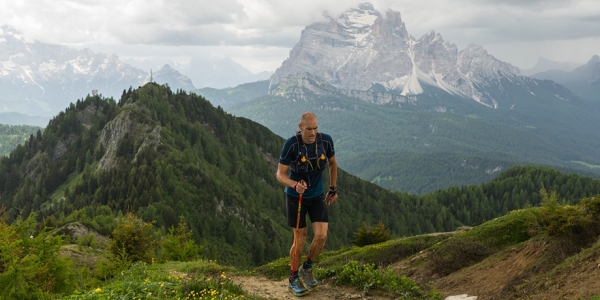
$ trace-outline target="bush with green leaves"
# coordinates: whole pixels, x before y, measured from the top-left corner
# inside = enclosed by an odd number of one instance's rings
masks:
[[[352,241],[353,244],[360,247],[373,244],[384,242],[388,240],[390,236],[390,230],[388,229],[386,230],[384,225],[382,221],[380,220],[377,226],[373,227],[367,226],[365,222],[362,222],[362,226],[359,228],[358,232],[353,233],[354,238]]]
[[[84,247],[89,247],[95,250],[97,250],[99,247],[98,241],[96,237],[93,233],[91,233],[87,235],[81,235],[83,236],[78,237],[76,242],[80,249]]]
[[[557,193],[554,191],[549,193],[543,189],[540,193],[542,196],[541,204],[542,208],[540,216],[541,223],[548,236],[555,237],[590,236],[597,236],[600,232],[597,226],[599,222],[598,218],[600,197],[583,198],[578,205],[566,205],[559,203]]]
[[[151,262],[154,255],[154,251],[158,243],[158,240],[152,224],[144,221],[131,213],[129,213],[122,218],[113,233],[109,248],[112,254],[116,257],[132,262],[142,261],[143,262]]]
[[[549,239],[552,244],[550,253],[554,259],[563,260],[589,246],[596,242],[600,232],[600,194],[594,197],[584,198],[576,205],[567,205],[563,202],[559,202],[556,191],[548,192],[543,189],[540,193],[542,197],[541,204],[539,211],[539,218],[534,222],[530,222],[530,231],[535,234],[545,234]]]
[[[190,261],[197,258],[202,248],[194,242],[191,229],[189,230],[183,217],[181,217],[177,228],[171,227],[166,237],[164,238],[162,243],[165,259],[176,261]]]
[[[27,219],[23,220],[19,217],[11,224],[7,224],[5,215],[0,211],[3,215],[0,219],[0,273],[0,299],[35,299],[52,298],[52,294],[71,293],[76,287],[76,277],[72,261],[65,257],[59,255],[60,248],[63,243],[63,237],[53,235],[46,230],[36,231],[35,213],[30,214]]]
[[[378,269],[376,264],[366,264],[362,265],[355,261],[351,261],[342,268],[337,277],[338,283],[354,286],[363,289],[366,293],[370,290],[379,289],[384,291],[393,293],[400,297],[397,299],[442,299],[441,294],[432,290],[428,292],[423,291],[415,282],[405,276],[400,276],[388,268],[384,269]]]

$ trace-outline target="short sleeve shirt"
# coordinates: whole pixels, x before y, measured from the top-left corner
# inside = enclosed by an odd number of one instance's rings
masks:
[[[306,146],[307,159],[317,159],[321,154],[316,152],[318,137],[314,144],[305,144],[300,141],[294,135],[286,140],[279,159],[279,163],[289,166],[292,162],[297,160],[302,147]],[[303,195],[303,197],[310,198],[318,196],[324,192],[323,190],[322,173],[326,168],[310,171],[304,174],[299,174],[295,172],[290,168],[290,172],[289,176],[292,180],[297,181],[304,180],[308,186],[308,188]],[[330,135],[323,133],[317,133],[322,136],[323,147],[327,158],[331,158],[335,155],[334,144]],[[293,196],[299,196],[297,192],[292,188],[286,186],[286,193]]]

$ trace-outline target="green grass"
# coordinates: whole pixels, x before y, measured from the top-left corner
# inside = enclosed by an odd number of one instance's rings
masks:
[[[127,270],[122,272],[102,285],[87,291],[77,291],[70,295],[61,299],[196,299],[264,299],[259,297],[248,295],[240,286],[233,283],[230,279],[230,275],[238,273],[234,269],[220,266],[214,262],[201,260],[192,262],[171,262],[163,264],[148,264],[140,262],[134,264]]]
[[[321,253],[316,263],[318,267],[324,270],[333,270],[344,266],[351,261],[356,261],[369,264],[373,263],[382,266],[386,266],[415,254],[422,250],[426,249],[439,242],[448,238],[449,235],[441,235],[435,236],[421,235],[417,236],[390,240],[382,243],[360,247],[354,246],[332,251],[328,251]],[[279,280],[289,276],[290,272],[289,265],[289,258],[284,257],[256,268],[256,272],[264,275],[272,279]],[[323,276],[316,275],[320,279],[324,279],[328,276]]]
[[[412,280],[394,273],[388,268],[391,264],[407,258],[448,238],[451,234],[434,236],[424,235],[391,240],[381,243],[360,247],[355,246],[332,251],[323,252],[319,257],[314,268],[315,276],[318,280],[328,280],[335,284],[353,286],[367,292],[372,291],[376,292],[391,293],[400,299],[441,299],[440,295],[431,287],[420,287]],[[285,257],[256,268],[256,272],[275,280],[280,280],[290,275],[289,258]]]
[[[533,208],[513,211],[506,215],[487,222],[468,231],[453,236],[431,247],[431,253],[427,261],[428,267],[437,273],[447,275],[466,267],[476,264],[488,257],[499,252],[508,247],[522,243],[531,239],[529,232],[529,228],[536,220],[538,208]]]

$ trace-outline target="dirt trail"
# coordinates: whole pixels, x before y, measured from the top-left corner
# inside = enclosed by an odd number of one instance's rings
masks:
[[[260,296],[269,299],[277,299],[286,300],[299,298],[290,293],[287,287],[288,279],[274,281],[262,276],[240,276],[231,278],[233,282],[239,285],[250,294]],[[320,284],[317,288],[312,290],[309,295],[301,297],[303,299],[327,300],[336,299],[366,299],[375,300],[394,299],[389,297],[384,297],[373,295],[365,295],[362,291],[352,288],[335,286],[326,282]]]
[[[287,288],[288,279],[284,279],[279,281],[270,280],[262,276],[238,276],[230,279],[235,283],[239,285],[250,294],[262,297],[268,299],[279,299],[283,300],[300,299],[326,300],[339,299],[352,299],[375,300],[382,300],[397,299],[398,297],[365,294],[360,290],[344,286],[342,287],[333,285],[329,283],[321,283],[317,288],[312,290],[309,295],[301,297],[295,297]],[[465,294],[446,297],[446,300],[476,300],[478,297]]]

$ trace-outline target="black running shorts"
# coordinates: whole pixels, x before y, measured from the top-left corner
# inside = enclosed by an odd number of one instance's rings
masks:
[[[328,217],[327,206],[325,202],[325,194],[320,195],[312,198],[303,198],[302,201],[300,215],[300,221],[299,228],[303,228],[307,226],[306,219],[307,212],[311,222],[328,222]],[[288,195],[286,192],[286,199],[287,215],[288,225],[295,228],[298,214],[298,206],[299,198],[294,196]]]

